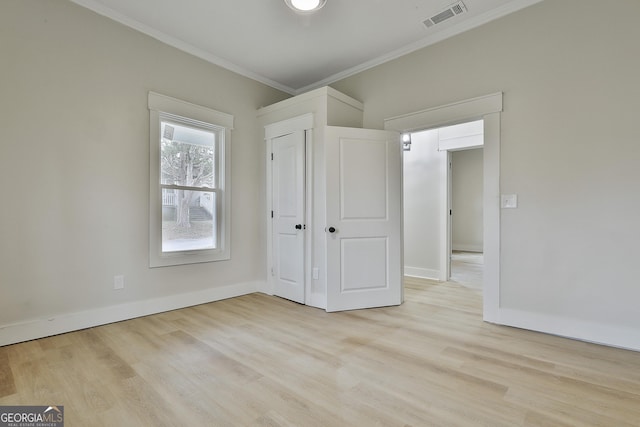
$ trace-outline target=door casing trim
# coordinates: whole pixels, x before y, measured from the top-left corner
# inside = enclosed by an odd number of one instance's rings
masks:
[[[402,133],[426,130],[477,120],[484,119],[483,188],[484,258],[483,309],[483,320],[499,324],[500,314],[500,156],[500,114],[503,108],[503,95],[501,91],[492,94],[451,103],[390,118],[384,120],[384,130],[395,130]]]

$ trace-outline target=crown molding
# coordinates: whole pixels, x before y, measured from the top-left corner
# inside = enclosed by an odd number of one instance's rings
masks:
[[[126,16],[94,0],[71,0],[72,2],[138,31],[161,42],[197,57],[232,72],[251,79],[292,95],[297,94],[295,89],[279,83],[261,75],[248,70],[189,43],[160,31],[154,29],[136,20]]]
[[[422,39],[376,58],[330,76],[326,78],[306,86],[298,88],[289,87],[259,74],[246,69],[182,40],[152,28],[136,20],[126,16],[114,10],[95,0],[70,0],[77,4],[149,36],[161,42],[240,75],[251,79],[291,95],[296,95],[325,86],[367,70],[475,28],[540,2],[544,0],[518,0],[512,1],[502,6],[461,22],[446,29],[435,33]]]
[[[296,89],[296,95],[320,87],[326,86],[377,66],[450,38],[505,16],[543,1],[544,0],[517,0],[464,21],[398,49],[328,77],[310,85]]]

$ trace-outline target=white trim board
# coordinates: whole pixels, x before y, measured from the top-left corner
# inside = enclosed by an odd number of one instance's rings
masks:
[[[483,251],[483,247],[476,244],[467,244],[461,243],[463,244],[452,244],[452,250],[454,251],[469,252],[482,253]]]
[[[179,99],[151,91],[148,92],[148,106],[149,110],[168,113],[200,121],[222,127],[230,130],[234,130],[234,116],[211,108],[195,104]]]
[[[47,318],[0,326],[0,346],[12,344],[74,331],[159,313],[254,293],[263,286],[262,282],[245,282],[237,284],[198,291],[127,303],[78,312],[61,314]]]
[[[272,204],[273,184],[272,176],[273,172],[272,156],[273,150],[273,139],[295,132],[305,132],[305,192],[306,196],[305,209],[305,220],[307,229],[312,230],[313,226],[312,205],[313,201],[313,163],[312,159],[313,145],[313,130],[315,119],[315,113],[306,113],[291,118],[268,124],[264,126],[266,151],[265,152],[265,178],[266,210],[265,214],[267,235],[266,248],[267,263],[266,282],[258,288],[259,291],[268,295],[274,295],[275,286],[273,272],[274,264],[273,241],[273,224],[271,219],[274,208]],[[324,309],[324,299],[319,297],[317,293],[312,293],[311,264],[311,256],[305,256],[305,305]],[[307,238],[305,244],[305,250],[308,254],[312,254],[312,238]],[[330,88],[324,88],[317,91],[312,97],[322,93],[338,92]],[[291,102],[296,104],[298,99],[282,101],[276,105],[281,106]],[[272,106],[262,108],[260,115],[264,115],[265,108],[273,112]]]
[[[502,325],[535,331],[597,344],[637,351],[640,351],[640,330],[617,325],[600,323],[554,315],[504,308],[500,308],[498,318],[489,322]]]
[[[300,104],[307,103],[315,98],[326,99],[332,98],[353,108],[362,111],[364,110],[364,104],[361,102],[344,94],[329,86],[324,86],[298,95],[294,97],[285,99],[274,104],[273,104],[259,108],[258,113],[258,118],[286,108],[291,108]]]
[[[404,266],[404,275],[406,276],[426,279],[438,281],[439,280],[440,272],[439,270],[421,268],[417,267]]]
[[[292,95],[296,95],[296,90],[287,86],[256,73],[217,56],[206,50],[155,29],[151,27],[112,9],[95,0],[71,0],[71,1],[100,15],[104,16],[142,33],[175,48],[242,76],[246,77]]]
[[[448,104],[402,115],[390,118],[384,119],[384,128],[403,132],[420,131],[452,125],[470,121],[483,119],[483,116],[493,113],[502,112],[503,106],[503,96],[502,92],[498,92],[492,94],[455,102]]]
[[[299,130],[304,131],[312,129],[314,122],[314,113],[308,113],[303,115],[277,122],[265,125],[265,140],[269,141],[278,137],[292,133]]]
[[[503,105],[503,95],[501,91],[492,94],[455,102],[448,104],[398,116],[384,120],[384,129],[402,132],[425,130],[480,119],[484,119],[483,192],[483,212],[484,232],[483,241],[484,263],[483,298],[483,320],[498,323],[500,304],[500,116]],[[441,233],[441,248],[446,242],[447,236]],[[441,274],[446,272],[441,268]],[[443,215],[447,215],[443,210]]]
[[[406,55],[468,31],[497,19],[538,3],[543,0],[513,0],[502,6],[484,13],[455,25],[400,48],[358,65],[330,76],[315,83],[296,89],[295,94],[299,94],[313,89],[331,84]]]

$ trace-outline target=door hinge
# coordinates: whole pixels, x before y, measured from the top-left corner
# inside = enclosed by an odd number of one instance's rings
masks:
[[[450,208],[449,214],[452,215],[452,211]]]
[[[274,155],[275,154],[271,153],[271,158],[272,162],[274,159]]]
[[[271,214],[271,218],[275,217],[274,216],[274,212],[272,209]]]

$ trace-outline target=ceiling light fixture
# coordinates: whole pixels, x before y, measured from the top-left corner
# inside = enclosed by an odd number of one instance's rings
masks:
[[[287,5],[292,9],[298,13],[307,14],[315,12],[322,8],[326,4],[326,0],[284,0]]]

